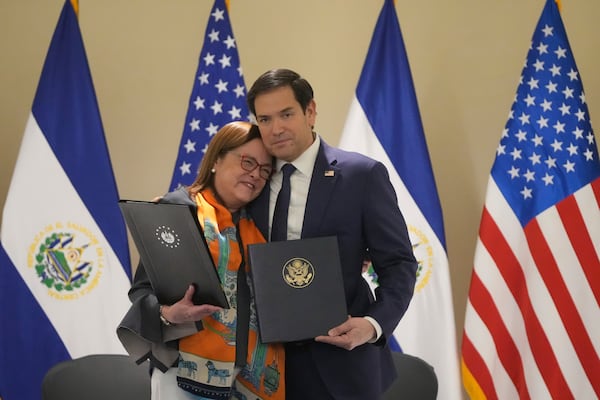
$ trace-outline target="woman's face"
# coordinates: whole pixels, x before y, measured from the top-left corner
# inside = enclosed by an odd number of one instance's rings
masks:
[[[214,176],[214,184],[216,192],[225,205],[230,211],[235,212],[258,196],[266,184],[266,180],[264,176],[269,175],[272,168],[272,160],[261,140],[257,138],[250,141],[230,151],[216,161],[213,167],[215,171]],[[257,165],[253,170],[249,171],[254,165]]]

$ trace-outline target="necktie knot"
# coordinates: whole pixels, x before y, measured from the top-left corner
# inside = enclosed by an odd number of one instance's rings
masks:
[[[287,163],[282,166],[283,179],[285,182],[286,178],[288,181],[291,175],[296,169],[293,164],[289,163]]]

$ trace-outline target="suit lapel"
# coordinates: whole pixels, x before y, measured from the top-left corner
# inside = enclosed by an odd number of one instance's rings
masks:
[[[269,223],[269,207],[270,187],[269,183],[267,183],[259,196],[252,202],[250,207],[251,215],[256,225],[268,242],[269,235],[269,231],[268,227]]]
[[[317,236],[319,232],[320,225],[323,220],[324,214],[326,207],[329,202],[341,169],[336,166],[337,160],[334,155],[331,147],[322,140],[317,157],[314,168],[308,195],[301,238]]]

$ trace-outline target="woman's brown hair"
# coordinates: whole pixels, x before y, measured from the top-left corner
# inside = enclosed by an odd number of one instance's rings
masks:
[[[188,188],[189,195],[193,197],[200,191],[206,188],[214,188],[214,181],[212,169],[217,160],[230,151],[252,140],[261,138],[259,130],[257,126],[245,121],[234,121],[223,126],[210,141],[205,154],[202,160],[196,179]]]

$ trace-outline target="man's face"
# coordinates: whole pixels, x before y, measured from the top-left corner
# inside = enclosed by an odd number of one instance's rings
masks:
[[[291,87],[285,86],[261,94],[256,97],[254,102],[256,118],[263,141],[269,152],[277,158],[290,162],[299,157],[313,142],[312,128],[316,118],[316,104],[312,99],[304,113],[295,97]]]

